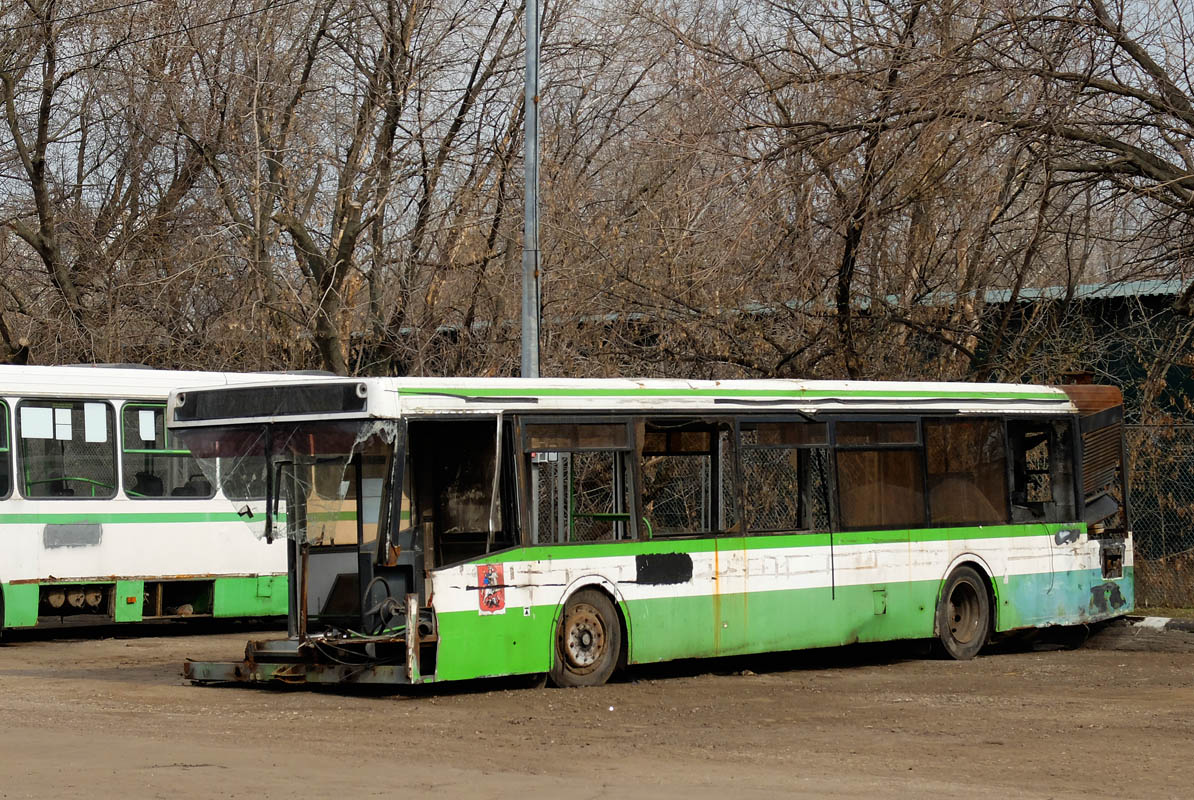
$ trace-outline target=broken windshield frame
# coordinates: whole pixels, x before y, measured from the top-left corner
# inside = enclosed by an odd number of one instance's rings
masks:
[[[307,540],[307,530],[295,527],[299,503],[305,505],[313,499],[315,476],[301,473],[337,462],[341,462],[342,479],[329,482],[342,487],[343,495],[321,499],[325,507],[319,512],[327,519],[334,519],[341,510],[336,505],[353,504],[364,511],[377,507],[376,519],[367,523],[380,529],[389,515],[386,508],[389,461],[393,456],[393,444],[398,426],[398,422],[326,421],[179,430],[178,435],[198,460],[205,474],[215,483],[218,471],[225,476],[240,473],[247,466],[251,472],[260,472],[265,486],[264,513],[261,519],[242,513],[258,537],[271,541],[275,538],[281,513],[287,514],[286,535],[301,542]],[[373,459],[374,474],[358,481],[349,474],[357,457]],[[303,488],[296,497],[285,497],[284,485],[297,489],[300,483]],[[368,487],[376,483],[376,490],[371,492]]]

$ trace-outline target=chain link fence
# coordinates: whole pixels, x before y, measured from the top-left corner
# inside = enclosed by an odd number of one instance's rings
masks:
[[[1138,607],[1194,607],[1194,426],[1174,425],[1155,426],[1135,425],[1125,429],[1130,473],[1130,508],[1135,545],[1136,602]]]

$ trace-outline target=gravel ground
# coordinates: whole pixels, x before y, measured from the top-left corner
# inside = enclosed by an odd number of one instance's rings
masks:
[[[887,797],[901,798],[998,796],[1002,798],[1187,797],[1194,782],[1194,634],[1170,631],[1138,638],[1123,630],[1097,637],[1079,650],[1003,650],[966,663],[913,658],[906,647],[858,647],[761,658],[679,663],[640,669],[610,686],[580,690],[528,689],[511,682],[472,683],[402,694],[186,686],[179,675],[183,658],[236,660],[248,638],[272,635],[245,630],[187,633],[152,628],[136,638],[21,633],[0,643],[0,797],[204,797],[242,795],[266,797],[480,797],[512,794],[520,799],[654,798]]]

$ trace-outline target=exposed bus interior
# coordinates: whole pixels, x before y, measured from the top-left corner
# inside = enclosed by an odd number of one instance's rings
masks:
[[[491,418],[438,421],[412,421],[408,424],[410,485],[413,491],[413,524],[420,533],[430,566],[437,567],[470,559],[517,544],[518,519],[513,500],[513,446],[510,424]]]
[[[1073,459],[1073,420],[1013,420],[1008,422],[1008,441],[1012,470],[1011,499],[1013,522],[1061,522],[1076,519]]]
[[[125,587],[131,585],[140,587],[141,620],[165,620],[213,616],[215,584],[213,579],[187,578],[136,581],[109,582],[89,581],[62,583],[41,583],[38,588],[38,624],[64,625],[116,621],[118,604],[131,604],[135,596]]]
[[[1079,410],[1078,428],[1081,438],[1081,479],[1082,517],[1087,526],[1089,536],[1099,542],[1104,578],[1115,579],[1123,576],[1126,542],[1130,535],[1122,400],[1119,391],[1113,387],[1090,385],[1064,386],[1066,392]]]
[[[761,533],[807,530],[823,531],[830,529],[831,488],[829,472],[831,453],[828,447],[828,424],[795,420],[744,420],[739,429],[743,492],[743,521],[747,531]]]

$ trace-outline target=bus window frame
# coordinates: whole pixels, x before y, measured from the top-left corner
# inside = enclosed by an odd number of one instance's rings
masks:
[[[13,415],[11,414],[8,401],[0,398],[0,412],[3,418],[0,428],[3,438],[0,442],[0,459],[3,459],[3,465],[8,473],[8,488],[6,492],[0,494],[0,501],[7,500],[14,496],[16,480],[16,476],[13,455],[13,443],[15,428],[12,424]]]
[[[1007,426],[1008,420],[1007,415],[998,413],[980,414],[948,414],[926,413],[921,419],[922,446],[924,450],[925,496],[928,528],[957,528],[1004,525],[1012,525],[1011,480],[1012,460]],[[1003,498],[1003,519],[999,521],[936,521],[934,518],[929,480],[929,462],[927,444],[924,429],[926,423],[968,422],[969,421],[989,421],[998,426],[1002,434],[1005,483]]]
[[[160,401],[128,400],[121,405],[118,412],[118,420],[120,443],[120,466],[119,470],[120,488],[128,499],[136,501],[169,500],[191,501],[214,499],[220,487],[213,482],[210,486],[210,492],[206,495],[177,495],[170,493],[159,495],[147,495],[131,492],[126,480],[124,469],[126,455],[175,456],[190,456],[198,469],[198,460],[193,457],[189,449],[170,449],[172,434],[167,424],[167,404]],[[125,446],[126,412],[134,409],[161,410],[163,425],[163,440],[167,449],[145,448],[136,448],[130,449]]]
[[[519,539],[521,546],[528,547],[595,545],[647,540],[651,538],[641,524],[641,479],[638,463],[642,450],[642,416],[614,413],[604,415],[567,413],[559,414],[532,413],[528,414],[511,413],[508,417],[516,444],[513,449],[514,465],[513,485],[515,509],[520,526]],[[533,452],[620,452],[627,461],[628,484],[626,488],[628,505],[625,537],[608,541],[534,542],[532,538],[534,523],[531,516],[534,505],[531,498],[531,456]],[[605,447],[586,447],[573,450],[530,450],[530,425],[595,424],[625,426],[626,436],[625,445]]]
[[[517,424],[517,434],[520,453],[532,453],[530,438],[531,434],[528,428],[538,425],[619,425],[624,427],[626,432],[626,444],[618,446],[600,447],[579,447],[572,451],[552,450],[543,450],[543,452],[593,452],[612,451],[628,452],[636,450],[636,427],[633,419],[619,415],[602,416],[594,415],[547,415],[538,414],[534,415],[513,415]]]
[[[20,496],[24,499],[34,501],[106,501],[118,499],[121,489],[121,464],[119,459],[118,426],[118,417],[114,403],[111,398],[61,397],[21,397],[16,404],[13,429],[17,434],[16,460],[14,464],[14,485],[17,481],[16,468],[23,468],[23,463],[26,457],[26,447],[22,444],[24,437],[19,436],[20,418],[19,410],[29,403],[35,407],[45,407],[37,404],[47,404],[52,409],[56,403],[75,404],[97,403],[105,406],[110,425],[108,441],[113,483],[111,487],[111,494],[104,496],[88,496],[60,495],[39,496],[27,494],[27,486],[21,485]]]
[[[836,532],[911,530],[919,530],[931,527],[927,487],[927,470],[924,446],[923,423],[926,414],[863,414],[838,414],[818,416],[816,420],[829,422],[829,447],[831,452],[832,490],[831,528]],[[841,486],[838,474],[837,455],[838,451],[913,451],[920,455],[921,506],[922,516],[919,525],[845,526],[841,508]],[[912,423],[915,431],[915,442],[890,443],[838,444],[838,423],[855,423],[887,422],[894,423]],[[935,416],[946,417],[953,416],[946,412]]]
[[[708,427],[710,435],[709,448],[704,452],[678,452],[670,454],[679,457],[703,455],[712,459],[712,463],[722,469],[728,460],[733,485],[730,492],[715,493],[712,483],[716,471],[710,470],[710,497],[716,496],[715,505],[709,509],[711,517],[717,517],[719,524],[706,531],[680,531],[658,532],[647,522],[646,540],[687,540],[741,537],[746,535],[742,522],[744,489],[740,460],[740,444],[737,425],[741,415],[730,413],[665,413],[639,414],[632,417],[635,434],[635,455],[632,466],[634,486],[633,496],[637,511],[636,520],[646,521],[642,509],[645,498],[642,465],[645,453],[668,455],[666,451],[646,451],[646,428],[648,423],[658,424],[662,421],[673,421],[683,427],[690,425],[697,428]],[[738,518],[734,525],[723,528],[719,525],[726,515],[722,506],[727,498],[736,505],[735,513]],[[729,434],[728,440],[731,452],[723,459],[718,451],[723,431]]]
[[[430,509],[426,508],[426,498],[420,482],[427,480],[414,463],[406,463],[401,470],[411,469],[411,509],[410,522],[415,531],[415,539],[420,542],[429,564],[435,563],[434,569],[440,569],[468,562],[470,557],[439,563],[440,549],[436,543],[438,521],[434,499]],[[419,449],[414,446],[415,436],[410,429],[411,424],[421,426],[435,424],[448,425],[458,423],[503,420],[507,423],[514,416],[494,410],[481,414],[422,414],[405,416],[402,420],[403,456],[410,462],[412,458],[421,458]],[[503,428],[501,451],[495,453],[495,471],[502,530],[517,523],[521,528],[499,547],[493,547],[492,539],[487,542],[485,556],[510,550],[523,546],[525,534],[521,527],[522,521],[520,509],[510,509],[504,502],[502,487],[507,483],[505,472],[508,466],[502,462],[507,437]],[[429,532],[423,527],[428,519],[427,514],[436,523]],[[491,440],[496,445],[497,437],[496,430]],[[489,496],[491,503],[494,496],[491,488]],[[393,490],[401,495],[401,486]]]
[[[1078,522],[1085,507],[1082,484],[1081,432],[1080,417],[1075,414],[1006,414],[1002,415],[1007,461],[1007,499],[1010,524],[1028,525],[1035,524],[1073,524]],[[1060,463],[1063,454],[1068,457],[1071,483],[1070,490],[1073,514],[1064,518],[1058,513],[1055,520],[1050,520],[1047,514],[1040,520],[1015,521],[1013,497],[1014,493],[1016,464],[1013,456],[1012,439],[1010,427],[1013,423],[1035,423],[1042,426],[1049,426],[1050,482],[1054,481],[1053,471],[1055,463]],[[1069,440],[1067,448],[1058,437],[1060,423],[1064,424]],[[1125,448],[1121,467],[1126,474],[1127,467]]]
[[[739,415],[734,418],[735,478],[737,486],[736,501],[738,505],[739,521],[737,525],[743,536],[771,536],[825,534],[838,529],[838,519],[836,473],[836,461],[834,454],[832,420],[824,416],[796,415]],[[745,468],[741,458],[747,450],[823,450],[827,453],[825,479],[827,527],[823,530],[815,527],[786,530],[758,530],[749,528],[746,521]],[[767,424],[824,425],[825,437],[823,442],[792,444],[745,444],[741,438],[743,424],[750,425]]]

